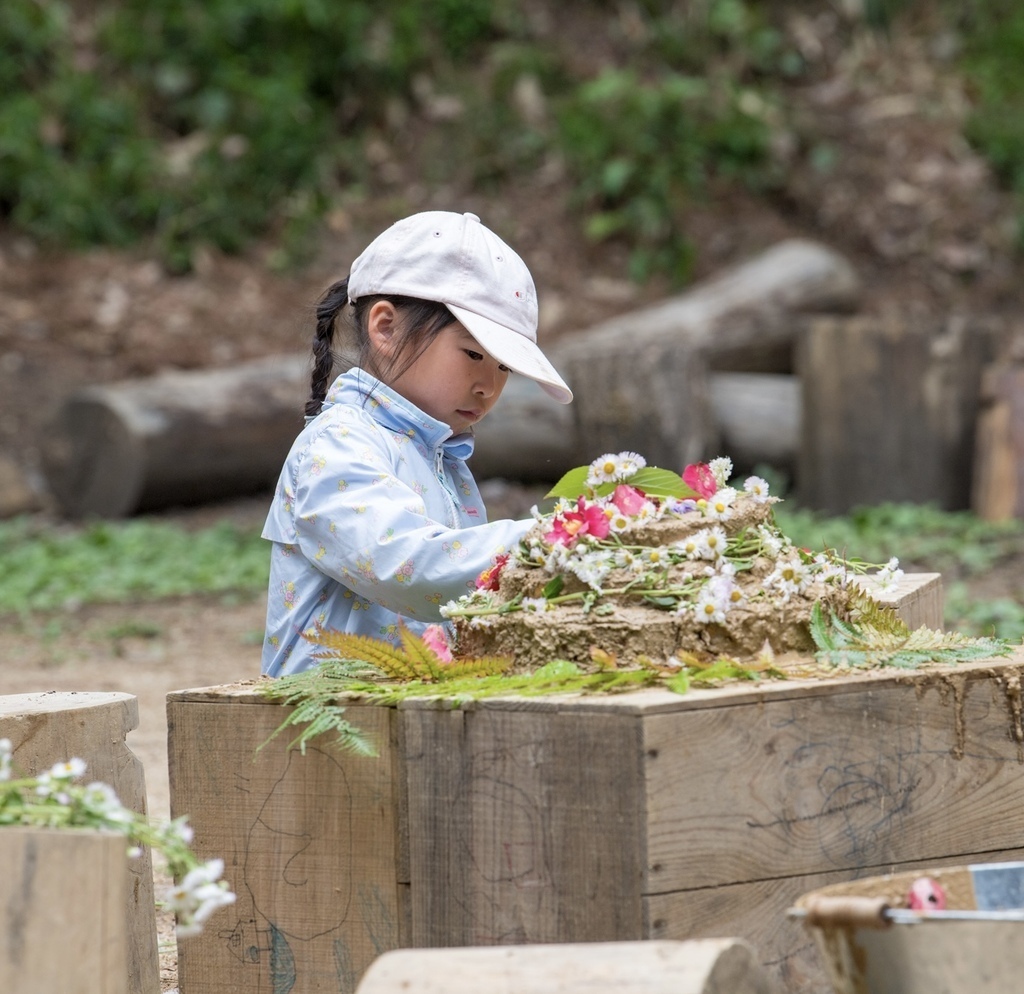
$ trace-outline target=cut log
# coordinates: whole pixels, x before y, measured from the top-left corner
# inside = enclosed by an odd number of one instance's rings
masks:
[[[308,391],[308,365],[306,359],[276,356],[229,369],[166,373],[146,379],[87,388],[73,395],[61,408],[58,423],[43,451],[44,470],[53,495],[66,515],[113,517],[179,504],[189,504],[259,491],[273,485],[289,447],[302,426],[302,399]]]
[[[809,322],[798,352],[798,367],[803,399],[802,435],[797,473],[801,505],[833,513],[844,513],[856,506],[888,502],[933,503],[946,510],[966,509],[970,502],[975,423],[979,402],[981,372],[1000,348],[1001,327],[992,322],[957,318],[919,322],[888,318],[822,318]]]
[[[722,435],[715,420],[708,385],[708,370],[791,372],[797,328],[794,312],[851,309],[858,299],[858,280],[849,265],[832,251],[810,242],[787,240],[757,258],[664,303],[613,319],[565,340],[550,351],[552,360],[575,390],[576,444],[585,455],[630,448],[642,453],[653,464],[675,469],[722,451]]]
[[[792,429],[792,402],[779,394],[771,402],[758,387],[758,402],[771,406],[746,419],[735,382],[718,384],[718,398],[709,387],[709,369],[789,371],[797,328],[794,311],[848,309],[857,302],[858,282],[848,264],[835,253],[807,241],[782,242],[756,258],[667,301],[574,334],[547,350],[574,390],[577,402],[565,409],[528,382],[514,378],[498,406],[480,428],[474,471],[482,478],[496,476],[527,481],[550,480],[606,451],[637,450],[653,464],[679,469],[690,462],[720,454],[735,444],[755,462],[781,463],[792,445],[781,441]],[[174,505],[194,503],[269,489],[298,430],[308,390],[308,361],[305,357],[277,356],[224,369],[166,373],[152,378],[92,387],[77,392],[64,403],[42,457],[49,489],[65,515],[115,517]],[[725,421],[718,421],[720,396],[729,397]],[[744,438],[744,422],[763,437]]]
[[[749,944],[736,938],[683,941],[651,941],[400,950],[387,952],[370,965],[355,994],[472,994],[484,990],[494,994],[585,994],[611,990],[625,994],[768,994],[768,977]]]

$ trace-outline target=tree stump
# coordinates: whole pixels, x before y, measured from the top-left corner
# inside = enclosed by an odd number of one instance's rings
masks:
[[[0,738],[8,738],[13,744],[13,769],[31,776],[49,769],[55,764],[77,756],[87,763],[86,778],[109,783],[125,806],[145,815],[147,808],[143,766],[126,744],[126,734],[138,726],[138,702],[135,696],[124,693],[51,692],[0,696]],[[125,856],[127,846],[123,837],[116,837],[121,859],[126,863],[125,882],[121,897],[121,913],[126,922],[128,956],[126,990],[131,994],[155,994],[160,990],[152,861],[149,851],[129,862]],[[62,937],[55,935],[50,938],[58,947]],[[48,989],[63,994],[64,988],[57,986]],[[0,991],[9,989],[0,983]]]

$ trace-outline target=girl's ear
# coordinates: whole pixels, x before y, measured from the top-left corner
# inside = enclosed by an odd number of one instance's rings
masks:
[[[372,304],[367,316],[367,334],[370,345],[375,352],[389,358],[393,356],[399,340],[397,320],[398,316],[395,305],[385,299]]]

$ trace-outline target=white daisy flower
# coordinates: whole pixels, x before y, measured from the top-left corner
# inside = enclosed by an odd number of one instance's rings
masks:
[[[616,551],[614,555],[614,563],[616,567],[631,570],[642,568],[643,564],[641,557],[636,554],[633,550],[623,548]]]
[[[703,544],[702,559],[717,560],[724,556],[727,548],[728,538],[724,528],[720,526],[715,526],[700,533],[703,537]]]
[[[630,451],[622,451],[618,456],[621,475],[620,479],[627,479],[646,466],[646,461],[644,457],[637,453]]]
[[[601,551],[592,551],[582,556],[573,558],[566,567],[583,582],[596,591],[600,592],[601,584],[614,565],[614,559],[609,553]]]
[[[694,621],[699,624],[724,623],[726,619],[726,612],[723,605],[708,585],[699,594],[693,608]]]
[[[614,509],[609,518],[609,527],[611,532],[618,533],[626,531],[633,523],[633,519],[621,512]]]
[[[762,478],[755,476],[749,476],[744,483],[744,492],[753,498],[757,503],[764,503],[770,501],[769,487],[768,483]]]
[[[704,516],[712,520],[726,520],[732,516],[733,510],[732,506],[737,496],[737,492],[734,488],[725,487],[720,489],[713,495],[707,499],[704,509]]]
[[[521,606],[524,611],[539,613],[543,613],[547,610],[548,604],[547,600],[543,597],[539,598],[534,598],[524,597],[521,602]]]
[[[766,588],[778,590],[782,595],[782,601],[788,601],[791,596],[802,592],[806,589],[812,579],[810,571],[795,554],[778,560],[772,573],[765,579],[764,584]]]
[[[589,466],[586,484],[591,487],[596,487],[606,483],[616,482],[621,479],[620,460],[618,455],[607,453],[595,459]]]
[[[706,532],[702,531],[690,535],[674,543],[674,547],[677,552],[690,560],[694,560],[704,558],[702,554],[705,547],[703,538]]]

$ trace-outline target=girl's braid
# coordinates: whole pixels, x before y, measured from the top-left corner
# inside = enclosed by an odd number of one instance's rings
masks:
[[[306,417],[313,417],[319,414],[331,380],[335,359],[333,349],[333,342],[339,314],[348,302],[348,277],[329,286],[317,303],[316,312],[316,326],[312,348],[314,362],[311,377],[311,390],[310,397],[305,406]]]

